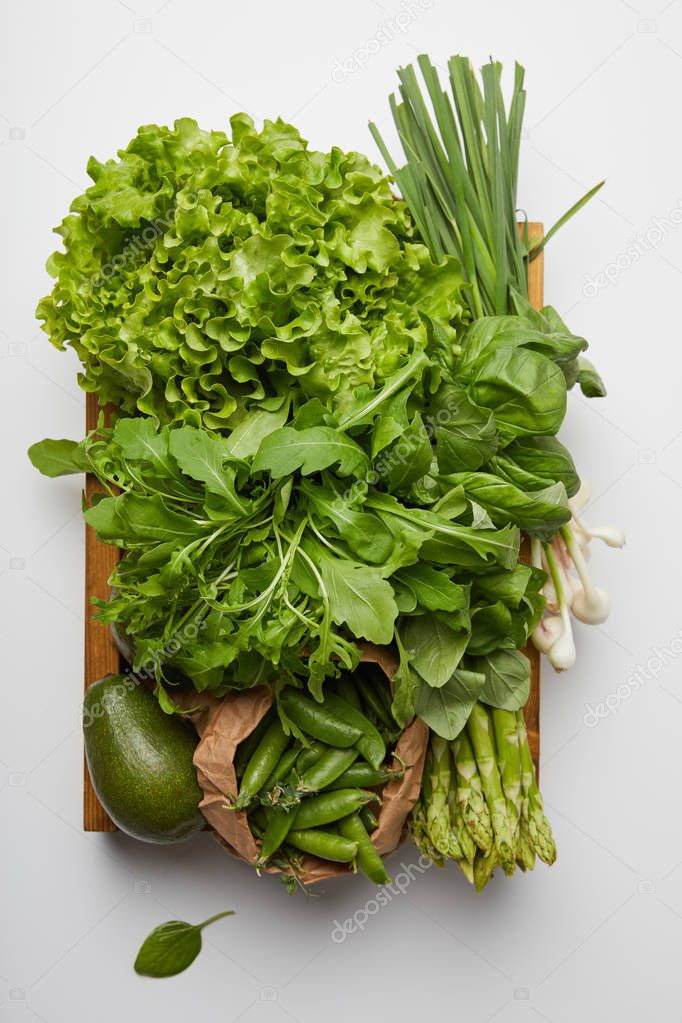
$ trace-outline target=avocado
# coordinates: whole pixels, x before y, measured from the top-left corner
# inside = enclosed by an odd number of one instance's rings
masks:
[[[91,685],[86,691],[83,708],[83,726],[86,757],[94,790],[107,813],[120,830],[142,841],[161,844],[183,841],[203,828],[205,821],[198,807],[203,795],[197,781],[193,758],[198,739],[191,726],[179,717],[165,714],[154,696],[133,676],[109,675]]]

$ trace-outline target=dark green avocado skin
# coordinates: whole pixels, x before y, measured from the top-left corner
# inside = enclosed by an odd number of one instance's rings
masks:
[[[86,757],[92,783],[98,798],[112,820],[120,830],[141,841],[164,844],[183,841],[202,829],[206,821],[197,807],[203,795],[198,784],[193,759],[198,739],[190,725],[181,719],[164,713],[153,694],[130,676],[110,675],[91,685],[86,692],[83,708],[83,726]]]

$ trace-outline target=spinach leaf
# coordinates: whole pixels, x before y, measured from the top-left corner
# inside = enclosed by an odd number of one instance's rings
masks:
[[[446,683],[438,688],[434,688],[423,682],[417,693],[416,702],[416,712],[435,733],[449,741],[455,740],[466,724],[472,708],[485,684],[485,676],[481,673],[461,669],[457,669]]]
[[[480,700],[488,705],[502,709],[515,711],[524,708],[530,693],[530,660],[519,650],[496,650],[484,657],[477,658],[474,663],[477,670],[485,675],[485,684],[479,696]]]
[[[429,686],[440,687],[450,678],[459,664],[467,646],[469,636],[467,631],[455,631],[432,614],[428,613],[408,618],[400,629],[400,635],[411,664]]]
[[[591,362],[586,357],[580,357],[578,364],[577,382],[579,383],[582,392],[587,398],[596,397],[604,397],[607,393],[606,388],[599,374]]]
[[[571,456],[565,446],[555,436],[527,436],[513,441],[498,458],[498,465],[512,474],[516,466],[538,479],[539,485],[535,485],[532,489],[541,489],[546,485],[546,481],[557,481],[563,483],[570,498],[577,492],[580,486],[580,479]],[[510,475],[512,481],[525,488],[524,483]]]
[[[566,491],[562,482],[553,483],[542,490],[526,493],[513,484],[487,472],[450,474],[447,479],[450,484],[463,487],[467,496],[487,511],[496,527],[511,522],[530,534],[549,540],[559,528],[571,518]]]
[[[421,563],[398,570],[393,578],[406,585],[413,594],[416,602],[424,609],[432,611],[438,610],[453,611],[467,607],[467,598],[465,588],[453,581],[446,573],[438,570],[429,565]]]
[[[494,413],[475,404],[460,385],[450,383],[442,385],[432,401],[429,412],[429,421],[435,440],[437,461],[440,472],[445,474],[458,471],[478,469],[494,454],[498,445],[497,429]]]
[[[144,941],[137,955],[134,965],[135,970],[139,975],[159,978],[174,976],[182,972],[193,963],[201,950],[202,944],[201,933],[204,928],[222,918],[233,915],[235,911],[226,911],[210,918],[199,925],[191,925],[182,921],[169,921],[154,929]]]
[[[560,369],[546,357],[535,352],[514,348],[500,348],[489,357],[479,361],[474,368],[473,378],[468,390],[470,396],[477,403],[493,410],[497,421],[501,444],[505,445],[518,436],[555,434],[563,421],[566,410],[566,383]]]

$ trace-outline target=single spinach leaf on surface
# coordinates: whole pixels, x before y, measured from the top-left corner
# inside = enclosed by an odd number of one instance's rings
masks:
[[[522,709],[527,702],[530,692],[530,660],[519,650],[496,650],[484,657],[476,658],[475,669],[485,675],[485,684],[479,697],[481,701],[491,706],[512,711]]]
[[[306,476],[336,464],[339,476],[360,475],[369,469],[369,461],[362,448],[349,437],[331,427],[318,426],[300,430],[285,426],[269,434],[262,442],[252,464],[253,472],[267,470],[275,480],[299,470]]]
[[[182,921],[169,921],[154,929],[143,942],[135,960],[134,969],[140,975],[158,978],[173,976],[179,974],[192,964],[201,950],[202,945],[201,932],[205,927],[222,918],[233,915],[235,911],[226,911],[210,918],[199,925],[192,925]]]
[[[466,630],[455,631],[432,614],[428,613],[407,618],[400,628],[401,639],[411,664],[428,684],[434,687],[440,687],[450,678],[459,664],[467,646],[468,634]]]
[[[561,370],[551,360],[535,352],[516,348],[500,348],[489,357],[482,359],[476,364],[468,393],[475,402],[493,410],[497,421],[501,444],[505,445],[520,436],[555,434],[564,420],[566,409],[566,384]]]
[[[485,683],[485,676],[481,673],[461,669],[457,669],[449,680],[440,688],[434,688],[423,682],[417,693],[416,704],[416,712],[435,733],[449,741],[454,740],[463,729]]]
[[[57,440],[48,438],[34,444],[28,449],[29,458],[36,469],[46,476],[51,478],[90,471],[91,466],[82,445],[75,441],[64,439]]]

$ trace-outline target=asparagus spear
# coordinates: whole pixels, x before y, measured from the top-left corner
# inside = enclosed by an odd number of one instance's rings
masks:
[[[490,712],[493,728],[502,788],[507,802],[507,811],[514,837],[513,845],[515,854],[519,838],[519,830],[522,806],[521,779],[521,766],[516,716],[514,712],[493,707]]]
[[[500,860],[497,848],[493,846],[488,854],[484,855],[479,849],[474,862],[474,881],[477,892],[480,893],[490,879],[496,867],[500,865]]]
[[[459,803],[453,790],[454,797],[451,806],[451,818],[453,833],[456,837],[461,853],[456,861],[460,869],[469,882],[473,884],[474,880],[473,866],[477,848],[471,835],[465,824]]]
[[[411,816],[409,824],[411,835],[420,853],[430,859],[433,863],[439,867],[444,867],[444,859],[441,855],[433,846],[426,832],[426,816],[424,806],[421,799],[416,805]]]
[[[436,850],[444,856],[450,855],[450,818],[448,806],[448,796],[451,778],[449,744],[439,736],[433,735],[431,741],[427,763],[430,796],[426,804],[426,827],[427,833]]]
[[[456,815],[456,790],[453,783],[454,779],[451,778],[451,783],[448,792],[448,812],[450,825],[449,846],[449,857],[456,860],[463,858],[466,854],[460,838],[458,821]]]
[[[486,709],[482,704],[476,703],[473,707],[466,727],[473,749],[481,780],[482,789],[490,814],[494,837],[494,847],[497,851],[500,862],[507,873],[511,874],[515,866],[514,839],[513,827],[508,815],[506,801],[501,782],[495,751],[490,733],[491,729],[490,718]]]
[[[521,781],[523,797],[522,804],[522,812],[526,821],[528,837],[531,846],[539,858],[550,866],[556,859],[556,849],[550,824],[544,814],[542,797],[537,784],[534,765],[529,747],[523,711],[516,711],[516,717],[521,766]]]
[[[484,854],[488,853],[494,842],[489,810],[482,793],[481,783],[471,743],[465,730],[451,743],[457,780],[457,798],[464,823],[475,843]]]
[[[521,817],[519,833],[517,838],[516,853],[516,863],[523,871],[534,870],[536,855],[529,837],[527,822]]]

